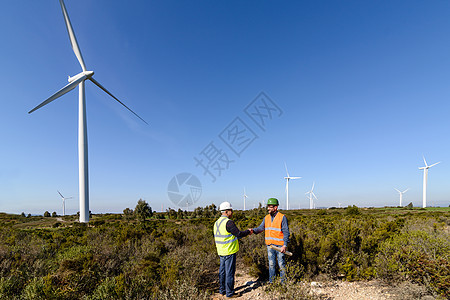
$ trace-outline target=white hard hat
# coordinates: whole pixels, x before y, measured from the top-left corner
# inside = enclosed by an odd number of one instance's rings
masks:
[[[227,202],[222,202],[219,206],[219,211],[223,211],[231,209],[231,210],[233,209],[231,203]]]

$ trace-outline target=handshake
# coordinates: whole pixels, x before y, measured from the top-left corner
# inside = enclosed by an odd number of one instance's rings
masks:
[[[251,236],[254,232],[252,228],[249,228],[248,229],[250,232],[249,236],[250,234]]]

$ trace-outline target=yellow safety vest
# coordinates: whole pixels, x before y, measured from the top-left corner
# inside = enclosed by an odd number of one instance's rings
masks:
[[[223,256],[230,255],[236,253],[239,249],[238,238],[226,230],[226,224],[229,218],[222,216],[215,222],[213,229],[216,247],[217,249],[218,255]]]

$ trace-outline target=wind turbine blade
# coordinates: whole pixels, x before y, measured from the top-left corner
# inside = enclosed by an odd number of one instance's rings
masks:
[[[80,50],[73,30],[67,11],[64,3],[63,0],[60,0],[60,3],[64,17],[65,22],[66,26],[69,36],[72,47],[73,50],[84,72],[86,69],[84,61]]]
[[[57,190],[58,194],[63,198],[64,198],[62,194]]]
[[[312,187],[311,191],[313,191],[315,183],[314,181]]]
[[[428,167],[427,163],[424,156],[423,155],[423,159],[426,167]]]
[[[395,188],[394,188],[397,192],[401,193],[401,191]]]
[[[69,197],[64,199],[68,200],[66,199],[72,199],[74,197]]]
[[[318,200],[318,199],[314,193],[312,192],[313,197],[317,200]]]
[[[97,81],[91,77],[88,79],[90,80],[100,88],[112,97],[121,104],[127,109],[140,119],[146,124],[148,125],[149,124],[132,110],[123,103],[111,93],[105,88]]]
[[[406,189],[406,190],[401,193],[403,193],[407,192],[409,189],[410,188]]]
[[[285,166],[286,174],[287,172],[287,177],[290,177],[288,171],[287,167],[286,162],[284,162]]]
[[[301,177],[290,177],[290,179],[299,179],[303,177]]]
[[[46,105],[56,99],[60,97],[68,92],[72,90],[82,81],[86,79],[86,75],[83,75],[78,79],[68,84],[53,95],[43,102],[28,112],[29,114],[42,107]]]
[[[441,162],[437,162],[437,163],[430,165],[429,168],[430,168],[440,163]]]

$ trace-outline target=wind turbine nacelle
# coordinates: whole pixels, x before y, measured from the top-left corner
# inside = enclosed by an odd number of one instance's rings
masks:
[[[94,71],[84,71],[72,77],[68,76],[68,82],[70,83],[78,79],[83,76],[86,76],[88,78],[92,77],[94,75]]]

